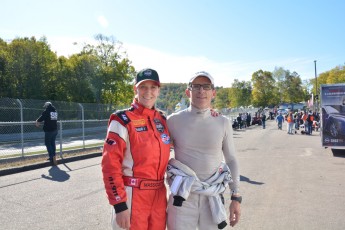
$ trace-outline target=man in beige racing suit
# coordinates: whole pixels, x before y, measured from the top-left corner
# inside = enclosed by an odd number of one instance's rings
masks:
[[[220,164],[224,161],[230,170],[232,179],[229,183],[231,195],[230,214],[230,226],[234,226],[238,223],[241,213],[240,205],[242,198],[239,193],[239,173],[238,162],[235,155],[232,127],[228,118],[221,116],[213,117],[210,110],[211,106],[211,101],[215,96],[214,81],[212,77],[209,73],[203,71],[195,74],[190,80],[185,94],[190,98],[190,107],[184,110],[170,115],[167,122],[169,128],[170,136],[174,146],[175,160],[188,167],[191,172],[195,173],[196,177],[203,183],[216,174],[219,169]],[[190,230],[194,229],[205,230],[225,228],[224,224],[218,225],[212,217],[213,215],[208,196],[191,191],[187,199],[182,202],[182,205],[174,205],[174,197],[176,194],[171,193],[168,204],[168,217],[167,224],[168,230],[182,230],[186,229]]]

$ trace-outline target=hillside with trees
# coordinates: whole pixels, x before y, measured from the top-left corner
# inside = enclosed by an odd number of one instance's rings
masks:
[[[188,99],[185,93],[186,87],[187,89],[187,84],[179,83],[163,83],[161,87],[160,94],[156,104],[157,107],[165,111],[169,114],[175,111],[175,107],[177,103],[181,102],[181,99],[184,98],[187,103]]]

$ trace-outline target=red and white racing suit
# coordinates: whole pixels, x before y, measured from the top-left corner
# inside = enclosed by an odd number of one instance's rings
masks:
[[[167,198],[166,189],[164,183],[164,178],[170,154],[170,139],[165,118],[162,113],[154,109],[149,109],[144,107],[135,100],[134,100],[131,107],[127,110],[119,111],[111,115],[109,121],[107,134],[103,150],[102,167],[103,179],[109,203],[114,206],[116,214],[129,208],[131,215],[131,230],[141,230],[145,229],[162,230],[166,229],[166,216]],[[117,226],[115,221],[113,228]]]

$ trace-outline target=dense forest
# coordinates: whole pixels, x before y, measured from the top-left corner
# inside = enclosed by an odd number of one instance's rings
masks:
[[[129,105],[133,98],[133,80],[137,71],[133,66],[122,46],[121,42],[98,33],[95,37],[96,45],[86,44],[80,53],[74,54],[69,57],[59,56],[51,50],[45,37],[38,40],[34,37],[16,38],[9,42],[0,39],[0,97],[27,99],[38,99],[85,103],[109,104],[115,108]],[[213,107],[218,109],[245,106],[251,106],[260,107],[276,105],[283,102],[288,103],[304,102],[311,98],[311,94],[319,95],[319,85],[324,84],[345,82],[345,66],[343,65],[322,73],[315,79],[309,79],[302,81],[298,73],[278,67],[272,72],[260,69],[253,73],[250,81],[240,81],[235,78],[230,88],[216,87],[217,95],[213,103]],[[176,104],[184,98],[188,101],[185,95],[186,84],[162,83],[161,94],[157,102],[157,107],[170,113],[175,109]]]

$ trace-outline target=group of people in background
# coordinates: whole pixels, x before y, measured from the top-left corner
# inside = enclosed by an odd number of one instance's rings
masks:
[[[266,120],[269,119],[273,120],[274,119],[274,115],[273,112],[270,112],[266,114],[265,110],[261,109],[259,109],[259,110],[252,115],[252,114],[248,112],[240,113],[238,115],[234,120],[233,118],[233,123],[232,125],[233,129],[244,129],[252,125],[259,125],[263,127],[264,130],[266,127]]]
[[[278,126],[278,129],[281,130],[283,129],[283,124],[285,121],[288,134],[297,134],[298,131],[301,130],[300,133],[307,135],[312,135],[313,130],[317,131],[319,130],[320,118],[319,114],[310,110],[300,111],[290,111],[285,114],[281,112],[273,111],[268,111],[263,109],[259,109],[253,116],[247,112],[243,113],[239,113],[237,117],[233,121],[232,125],[233,129],[244,129],[252,125],[258,125],[265,129],[267,120],[275,120]]]
[[[233,120],[232,128],[233,127],[235,129],[243,129],[250,126],[251,124],[252,118],[250,113],[246,112],[247,113],[239,113],[235,120]]]
[[[320,117],[318,113],[310,111],[303,111],[297,112],[289,111],[284,117],[281,113],[276,116],[276,121],[278,125],[278,129],[282,130],[282,125],[285,121],[287,124],[287,133],[290,134],[296,133],[298,132],[296,131],[301,129],[301,134],[312,135],[313,130],[314,130],[318,131],[319,127]]]

